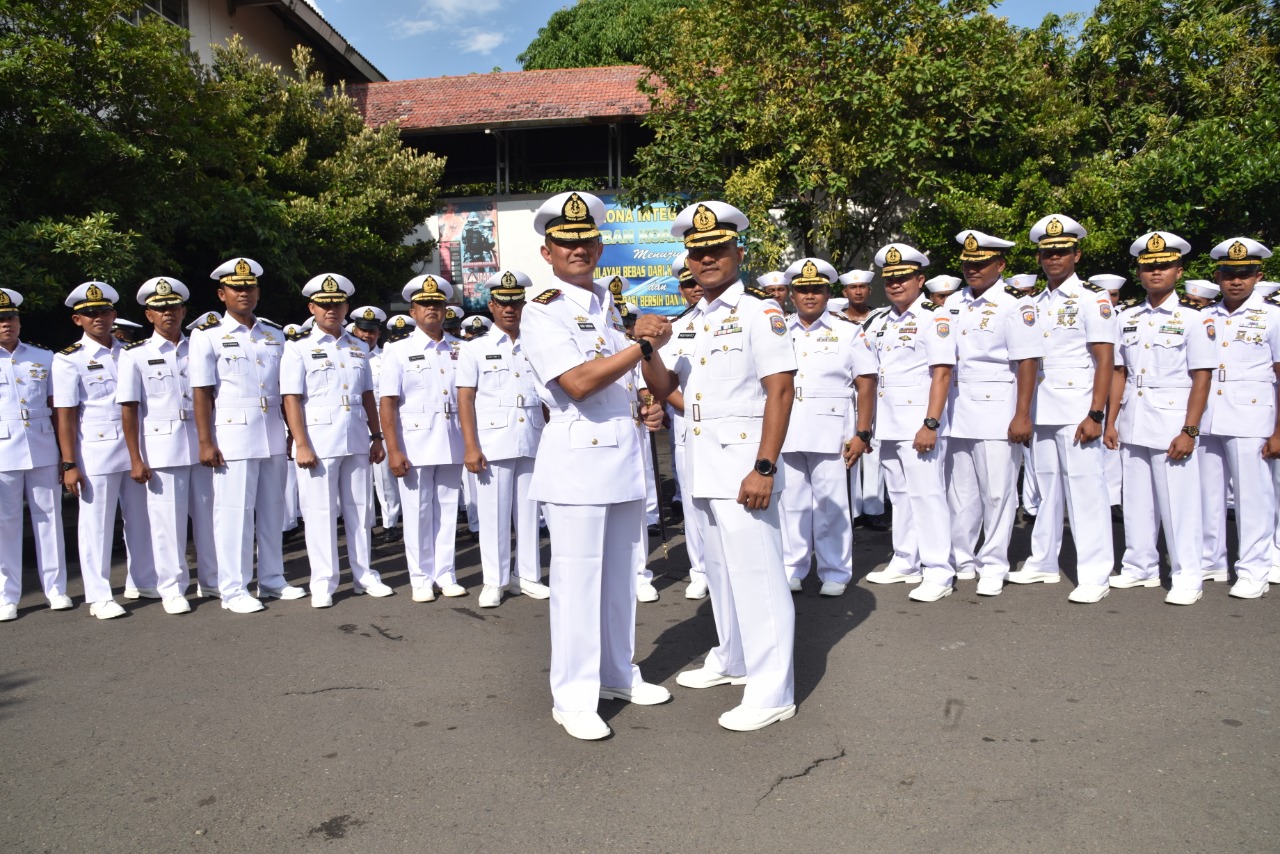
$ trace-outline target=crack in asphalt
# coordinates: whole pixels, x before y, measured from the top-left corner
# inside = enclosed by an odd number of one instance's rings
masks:
[[[373,629],[382,637],[389,640],[398,641],[403,639],[403,635],[393,635],[387,630],[374,624],[370,624]]]
[[[311,695],[334,691],[343,691],[350,690],[357,691],[361,690],[380,691],[381,689],[376,687],[360,686],[334,686],[310,691],[295,691],[285,692],[284,696],[299,695]]]
[[[826,763],[844,758],[847,752],[844,746],[839,746],[839,752],[831,756],[819,757],[798,773],[779,776],[770,787],[757,801],[757,806],[774,791],[782,783],[807,776],[819,766]]]

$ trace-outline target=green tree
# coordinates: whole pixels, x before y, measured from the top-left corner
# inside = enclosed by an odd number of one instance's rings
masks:
[[[578,0],[576,5],[556,11],[525,50],[517,57],[524,70],[536,70],[634,64],[658,42],[667,37],[666,19],[673,11],[686,7],[702,7],[702,0]]]

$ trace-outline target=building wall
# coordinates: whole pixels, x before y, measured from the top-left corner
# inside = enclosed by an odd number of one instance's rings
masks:
[[[242,7],[229,15],[226,0],[190,0],[188,13],[191,36],[191,49],[198,54],[204,64],[213,64],[212,44],[224,44],[236,35],[240,35],[251,51],[267,62],[280,66],[287,71],[292,69],[291,51],[300,41],[295,35],[287,30],[278,16],[265,7]]]

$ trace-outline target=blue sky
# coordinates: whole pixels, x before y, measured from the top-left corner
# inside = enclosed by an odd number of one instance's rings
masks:
[[[352,0],[309,0],[339,32],[391,80],[488,72],[497,67],[507,71],[521,70],[516,56],[524,50],[554,11],[573,5],[572,0]],[[1096,0],[1006,0],[995,10],[1020,26],[1036,26],[1047,13],[1089,12]]]

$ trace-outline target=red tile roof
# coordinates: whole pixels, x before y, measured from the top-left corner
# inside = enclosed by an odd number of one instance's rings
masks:
[[[398,119],[402,131],[460,131],[507,127],[595,123],[643,117],[649,110],[649,99],[637,90],[637,83],[646,71],[638,65],[591,68],[493,73],[347,85],[347,90],[368,123],[376,127]]]

